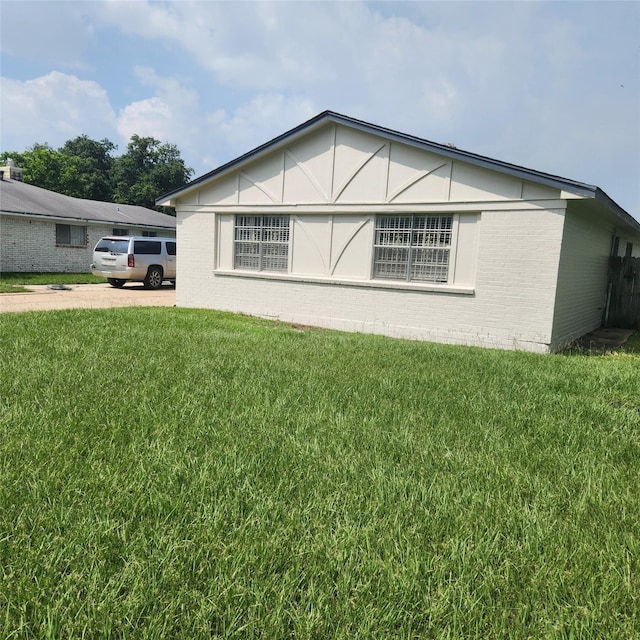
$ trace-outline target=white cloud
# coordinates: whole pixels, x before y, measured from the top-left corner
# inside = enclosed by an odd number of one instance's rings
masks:
[[[504,70],[509,65],[502,36],[493,35],[490,29],[458,30],[454,23],[434,24],[397,15],[383,16],[375,3],[370,5],[357,2],[289,3],[282,2],[226,3],[184,2],[167,4],[127,3],[111,2],[104,5],[103,18],[124,31],[175,48],[183,49],[203,69],[211,74],[209,83],[239,96],[234,108],[243,109],[243,97],[248,107],[257,95],[291,96],[294,101],[303,97],[321,110],[329,108],[429,137],[442,130],[447,137],[458,128],[463,116],[475,114],[496,100],[495,88],[510,78]],[[473,8],[477,20],[483,15]],[[198,87],[205,95],[208,89]],[[195,73],[191,68],[184,75]]]
[[[190,89],[175,78],[159,76],[154,70],[147,67],[136,67],[135,73],[143,86],[147,87],[153,95],[143,100],[133,102],[125,106],[120,112],[118,118],[118,130],[123,138],[127,140],[134,134],[153,137],[174,144],[191,142],[192,136],[196,135],[198,130],[196,123],[199,117],[199,97],[197,92]]]
[[[287,128],[292,127],[316,114],[318,110],[310,101],[299,97],[280,94],[259,94],[230,112],[224,109],[211,110],[201,104],[199,93],[176,77],[164,77],[147,67],[136,68],[136,75],[144,86],[148,87],[153,96],[127,105],[118,115],[118,130],[123,139],[128,140],[134,134],[153,137],[177,145],[183,158],[196,159],[196,172],[201,173],[212,169],[217,163],[226,161],[249,150]]]
[[[138,101],[126,106],[121,112],[118,119],[118,131],[123,138],[128,139],[135,133],[141,136],[166,137],[163,133],[170,129],[172,116],[170,106],[157,96],[144,100]]]
[[[403,17],[384,17],[363,3],[188,3],[157,4],[112,2],[105,5],[103,17],[126,32],[185,49],[212,77],[202,76],[197,91],[214,98],[224,91],[237,93],[235,106],[210,100],[198,115],[222,111],[226,114],[219,131],[234,152],[241,153],[327,108],[419,134],[453,128],[464,108],[455,71],[469,61],[478,68],[485,68],[480,60],[494,59],[496,46],[486,35],[460,38],[430,30]],[[166,116],[166,106],[176,100],[175,82],[173,96],[155,82],[155,89],[161,98],[145,105],[144,115],[157,124]],[[179,128],[179,120],[192,122],[196,112],[191,105],[185,109],[171,109],[174,132]],[[134,113],[143,114],[141,105],[132,105],[125,110],[126,130],[133,129]],[[194,130],[192,137],[201,144],[208,136]],[[189,144],[184,130],[183,145]],[[422,124],[416,132],[416,119]],[[162,103],[163,116],[157,111]],[[191,68],[184,76],[195,73]]]
[[[126,143],[133,132],[176,144],[186,162],[200,174],[268,140],[327,108],[371,122],[522,165],[608,187],[612,185],[629,194],[623,205],[640,208],[639,188],[630,186],[640,168],[640,95],[637,41],[640,10],[638,3],[318,2],[111,2],[49,2],[48,19],[70,42],[65,58],[94,71],[92,77],[110,92],[100,100],[79,91],[76,106],[62,82],[50,95],[51,115],[63,110],[71,123],[90,125],[100,139],[118,131]],[[33,114],[33,131],[62,131],[63,123],[48,116],[40,93],[20,82],[9,87]],[[118,117],[97,117],[85,105],[114,102]],[[105,38],[115,39],[110,57],[104,58]],[[8,41],[10,47],[23,38],[23,34]],[[37,48],[42,61],[47,59],[43,48]],[[4,139],[7,118],[2,114]]]
[[[302,97],[271,93],[257,95],[250,102],[239,107],[234,112],[218,122],[219,128],[223,135],[225,142],[235,155],[240,155],[310,118],[318,113],[318,108],[310,101]]]
[[[28,145],[47,142],[54,147],[61,146],[67,140],[82,134],[102,139],[105,131],[112,131],[115,123],[115,117],[107,95],[103,88],[93,81],[83,81],[73,76],[54,71],[46,75],[24,82],[4,78],[0,78],[0,109],[2,120],[0,147],[4,150],[22,151],[25,146],[23,140],[29,140]]]
[[[195,164],[194,169],[198,174],[212,168],[206,161],[216,157],[222,144],[219,126],[224,118],[224,110],[215,111],[203,110],[198,91],[176,76],[162,76],[149,67],[136,67],[135,73],[141,84],[151,94],[148,98],[133,102],[123,107],[118,115],[117,124],[118,131],[124,140],[129,141],[133,134],[157,138],[162,142],[176,145],[187,165],[191,162]]]

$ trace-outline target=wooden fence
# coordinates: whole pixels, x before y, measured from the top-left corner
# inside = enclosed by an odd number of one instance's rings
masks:
[[[604,326],[609,327],[635,329],[640,327],[640,258],[631,258],[611,257],[609,264],[609,284]]]

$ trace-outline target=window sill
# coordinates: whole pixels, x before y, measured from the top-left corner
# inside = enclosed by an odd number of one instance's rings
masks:
[[[456,285],[423,283],[380,280],[354,280],[289,274],[270,272],[260,272],[237,270],[214,270],[214,276],[232,277],[299,282],[304,282],[320,284],[328,284],[377,289],[389,289],[469,295],[475,295],[475,287],[471,285]]]

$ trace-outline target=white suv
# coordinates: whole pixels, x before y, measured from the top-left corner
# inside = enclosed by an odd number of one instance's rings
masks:
[[[167,237],[109,236],[99,240],[93,251],[93,263],[90,271],[97,276],[105,277],[112,286],[121,287],[128,281],[144,282],[146,288],[158,289],[164,280],[171,280],[175,285],[176,271],[176,239]]]

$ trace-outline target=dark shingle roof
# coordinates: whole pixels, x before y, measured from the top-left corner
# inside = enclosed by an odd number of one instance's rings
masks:
[[[139,206],[96,201],[71,197],[18,181],[12,180],[0,180],[0,212],[4,213],[43,216],[59,219],[65,219],[101,223],[175,229],[175,217]]]

